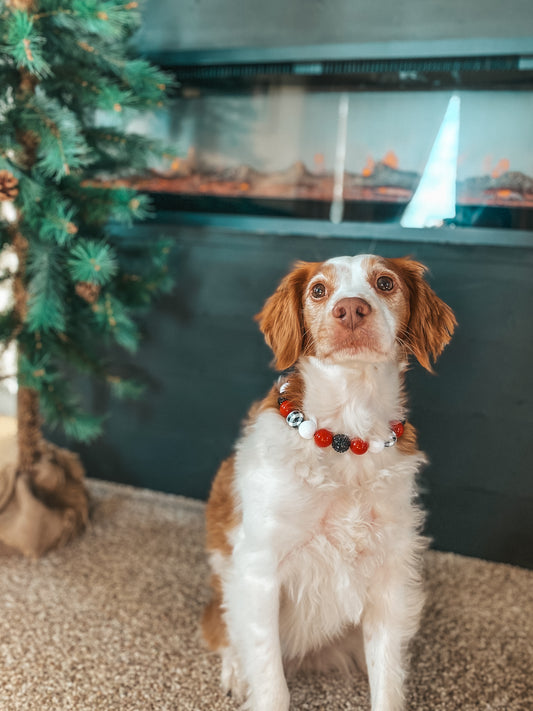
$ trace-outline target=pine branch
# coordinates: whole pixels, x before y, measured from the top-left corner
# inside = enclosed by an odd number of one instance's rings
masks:
[[[29,296],[27,322],[30,331],[49,330],[64,331],[66,320],[66,310],[64,301],[65,289],[65,278],[64,265],[59,248],[45,243],[33,243],[28,259],[27,270],[29,276],[28,289]]]
[[[40,393],[40,408],[44,419],[50,429],[63,429],[66,435],[78,441],[89,443],[101,435],[103,423],[105,418],[101,416],[95,416],[88,413],[80,406],[78,397],[72,392],[72,388],[63,380],[59,380],[53,385]]]
[[[34,204],[33,209],[24,214],[24,222],[45,242],[53,242],[61,246],[68,244],[78,232],[78,228],[75,222],[76,210],[70,201],[66,200],[61,193],[51,189],[44,198],[39,198],[38,202]]]
[[[72,179],[65,187],[68,196],[80,205],[79,213],[80,227],[85,232],[86,227],[93,225],[102,225],[111,220],[130,225],[135,220],[141,220],[151,216],[152,212],[150,197],[133,189],[118,185],[103,186],[101,181],[89,181],[78,184]]]
[[[93,308],[95,322],[113,338],[115,342],[126,350],[132,353],[136,351],[138,347],[140,334],[137,326],[133,320],[128,314],[127,309],[123,303],[111,293],[107,292],[104,296]]]
[[[7,33],[6,42],[3,48],[3,52],[11,56],[17,67],[23,68],[36,78],[43,78],[51,73],[51,69],[44,56],[43,50],[45,43],[44,37],[38,34],[30,17],[26,12],[14,11],[7,22]]]
[[[90,442],[100,435],[103,421],[103,417],[97,417],[87,414],[81,407],[79,403],[79,397],[73,393],[72,387],[64,376],[51,362],[49,355],[30,359],[23,352],[19,358],[19,364],[18,377],[20,386],[29,388],[34,390],[39,394],[40,408],[45,421],[50,429],[62,428],[66,434],[80,441]]]
[[[103,2],[99,0],[75,0],[69,3],[57,3],[44,0],[40,4],[40,11],[32,16],[32,21],[47,24],[76,33],[87,34],[92,34],[110,39],[125,38],[136,30],[140,23],[140,14],[134,11],[138,8],[138,2],[132,2],[121,4],[114,2]]]
[[[89,128],[85,133],[87,142],[93,154],[98,156],[91,165],[90,172],[95,175],[107,170],[119,175],[124,176],[130,173],[138,173],[144,171],[149,160],[153,157],[160,157],[163,152],[164,148],[161,142],[138,134],[122,132],[110,127],[100,126],[93,128]]]
[[[18,123],[20,129],[32,133],[38,140],[36,169],[45,177],[49,177],[56,181],[70,174],[72,170],[81,167],[90,163],[90,156],[88,147],[85,141],[77,117],[66,107],[60,105],[55,99],[50,99],[41,93],[37,93],[28,100],[23,108]]]

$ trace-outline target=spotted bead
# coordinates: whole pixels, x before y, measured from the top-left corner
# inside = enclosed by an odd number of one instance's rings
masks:
[[[289,425],[294,428],[298,428],[304,421],[304,417],[303,413],[297,410],[294,410],[287,415],[286,420]]]
[[[351,440],[347,435],[341,434],[337,434],[333,436],[332,442],[332,446],[335,451],[341,453],[346,452],[350,448],[350,444]]]

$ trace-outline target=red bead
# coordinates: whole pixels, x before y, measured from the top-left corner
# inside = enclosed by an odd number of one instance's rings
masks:
[[[364,454],[369,448],[369,443],[359,438],[356,438],[351,441],[350,446],[351,451],[355,454],[360,455]]]
[[[398,438],[402,436],[404,432],[404,426],[402,422],[393,422],[395,423],[391,423],[391,428]]]
[[[294,405],[288,400],[284,400],[286,401],[282,402],[279,408],[280,413],[285,417],[291,413],[289,412],[291,412],[296,409]]]
[[[331,445],[333,440],[333,434],[329,430],[325,429],[320,429],[315,432],[314,436],[314,440],[316,444],[320,447],[327,447]]]

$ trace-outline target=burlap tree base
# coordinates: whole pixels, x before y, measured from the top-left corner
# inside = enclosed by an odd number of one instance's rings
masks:
[[[84,471],[78,456],[41,439],[38,458],[30,474],[17,470],[17,464],[8,464],[0,468],[0,552],[4,554],[18,552],[30,557],[37,557],[49,550],[65,544],[85,528],[88,518],[88,495],[84,483]]]

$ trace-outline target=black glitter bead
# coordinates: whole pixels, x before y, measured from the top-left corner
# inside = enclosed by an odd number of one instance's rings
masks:
[[[288,400],[289,399],[283,396],[279,396],[277,401],[279,406],[284,402]]]
[[[347,435],[341,434],[337,434],[333,436],[332,445],[334,450],[340,453],[346,452],[350,448],[350,444],[351,440]]]

